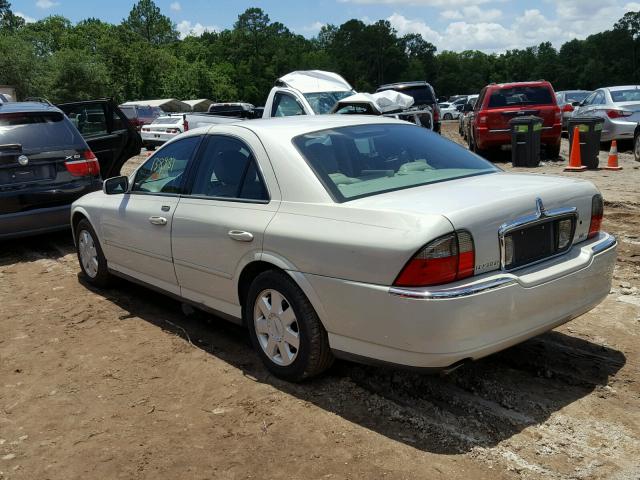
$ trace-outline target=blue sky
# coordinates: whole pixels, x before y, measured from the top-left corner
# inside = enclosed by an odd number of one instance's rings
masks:
[[[352,17],[368,22],[387,18],[400,33],[420,33],[440,50],[454,50],[477,49],[489,52],[498,52],[513,48],[521,48],[550,40],[556,47],[573,38],[581,38],[608,28],[628,10],[640,10],[640,3],[623,0],[376,0],[304,0],[288,1],[268,0],[262,1],[224,0],[156,0],[156,5],[175,22],[181,35],[200,34],[204,29],[217,30],[231,27],[239,13],[252,6],[257,6],[267,12],[272,20],[280,21],[296,32],[309,37],[315,35],[324,23],[340,24]],[[93,1],[89,0],[12,0],[13,11],[29,20],[40,19],[53,14],[61,14],[75,22],[91,16],[110,22],[117,23],[127,16],[134,0]]]

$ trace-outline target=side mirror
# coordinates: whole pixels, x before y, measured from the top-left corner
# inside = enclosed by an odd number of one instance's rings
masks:
[[[582,105],[582,102],[578,101],[574,101],[576,102],[572,102],[571,104],[573,107],[577,107]]]
[[[119,176],[117,177],[113,177],[108,179],[103,182],[103,192],[108,195],[123,194],[127,192],[129,188],[129,180],[127,176]]]

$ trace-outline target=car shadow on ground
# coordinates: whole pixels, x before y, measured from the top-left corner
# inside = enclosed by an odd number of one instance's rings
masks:
[[[75,253],[75,249],[70,229],[57,232],[21,238],[0,241],[0,266],[4,266],[21,262],[37,261],[44,258],[52,260],[56,260],[66,255]]]
[[[500,353],[467,365],[446,376],[430,375],[397,369],[365,366],[339,360],[323,377],[300,384],[293,384],[279,380],[268,373],[252,349],[245,329],[208,314],[185,316],[179,303],[163,295],[120,279],[114,288],[96,292],[130,313],[113,321],[131,321],[137,317],[182,338],[194,346],[241,370],[243,374],[335,414],[349,421],[395,440],[425,451],[444,454],[455,454],[467,452],[476,447],[492,447],[528,427],[542,423],[553,413],[595,391],[605,393],[608,380],[625,365],[626,358],[620,351],[558,332],[550,332]]]

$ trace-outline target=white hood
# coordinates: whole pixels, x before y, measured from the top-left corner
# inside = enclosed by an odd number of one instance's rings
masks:
[[[306,71],[295,71],[285,75],[277,80],[303,93],[325,92],[346,91],[354,90],[350,84],[342,77],[336,73],[318,70],[310,70]]]

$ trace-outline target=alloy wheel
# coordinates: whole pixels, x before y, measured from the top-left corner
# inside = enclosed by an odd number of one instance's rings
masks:
[[[92,235],[86,230],[82,230],[78,237],[78,249],[84,272],[92,279],[96,277],[98,273],[98,267],[99,267],[97,250]]]
[[[256,299],[254,307],[254,326],[258,341],[263,351],[274,364],[281,366],[286,366],[292,364],[298,356],[300,344],[300,329],[295,313],[289,301],[279,292],[273,289],[266,289],[259,293]]]

